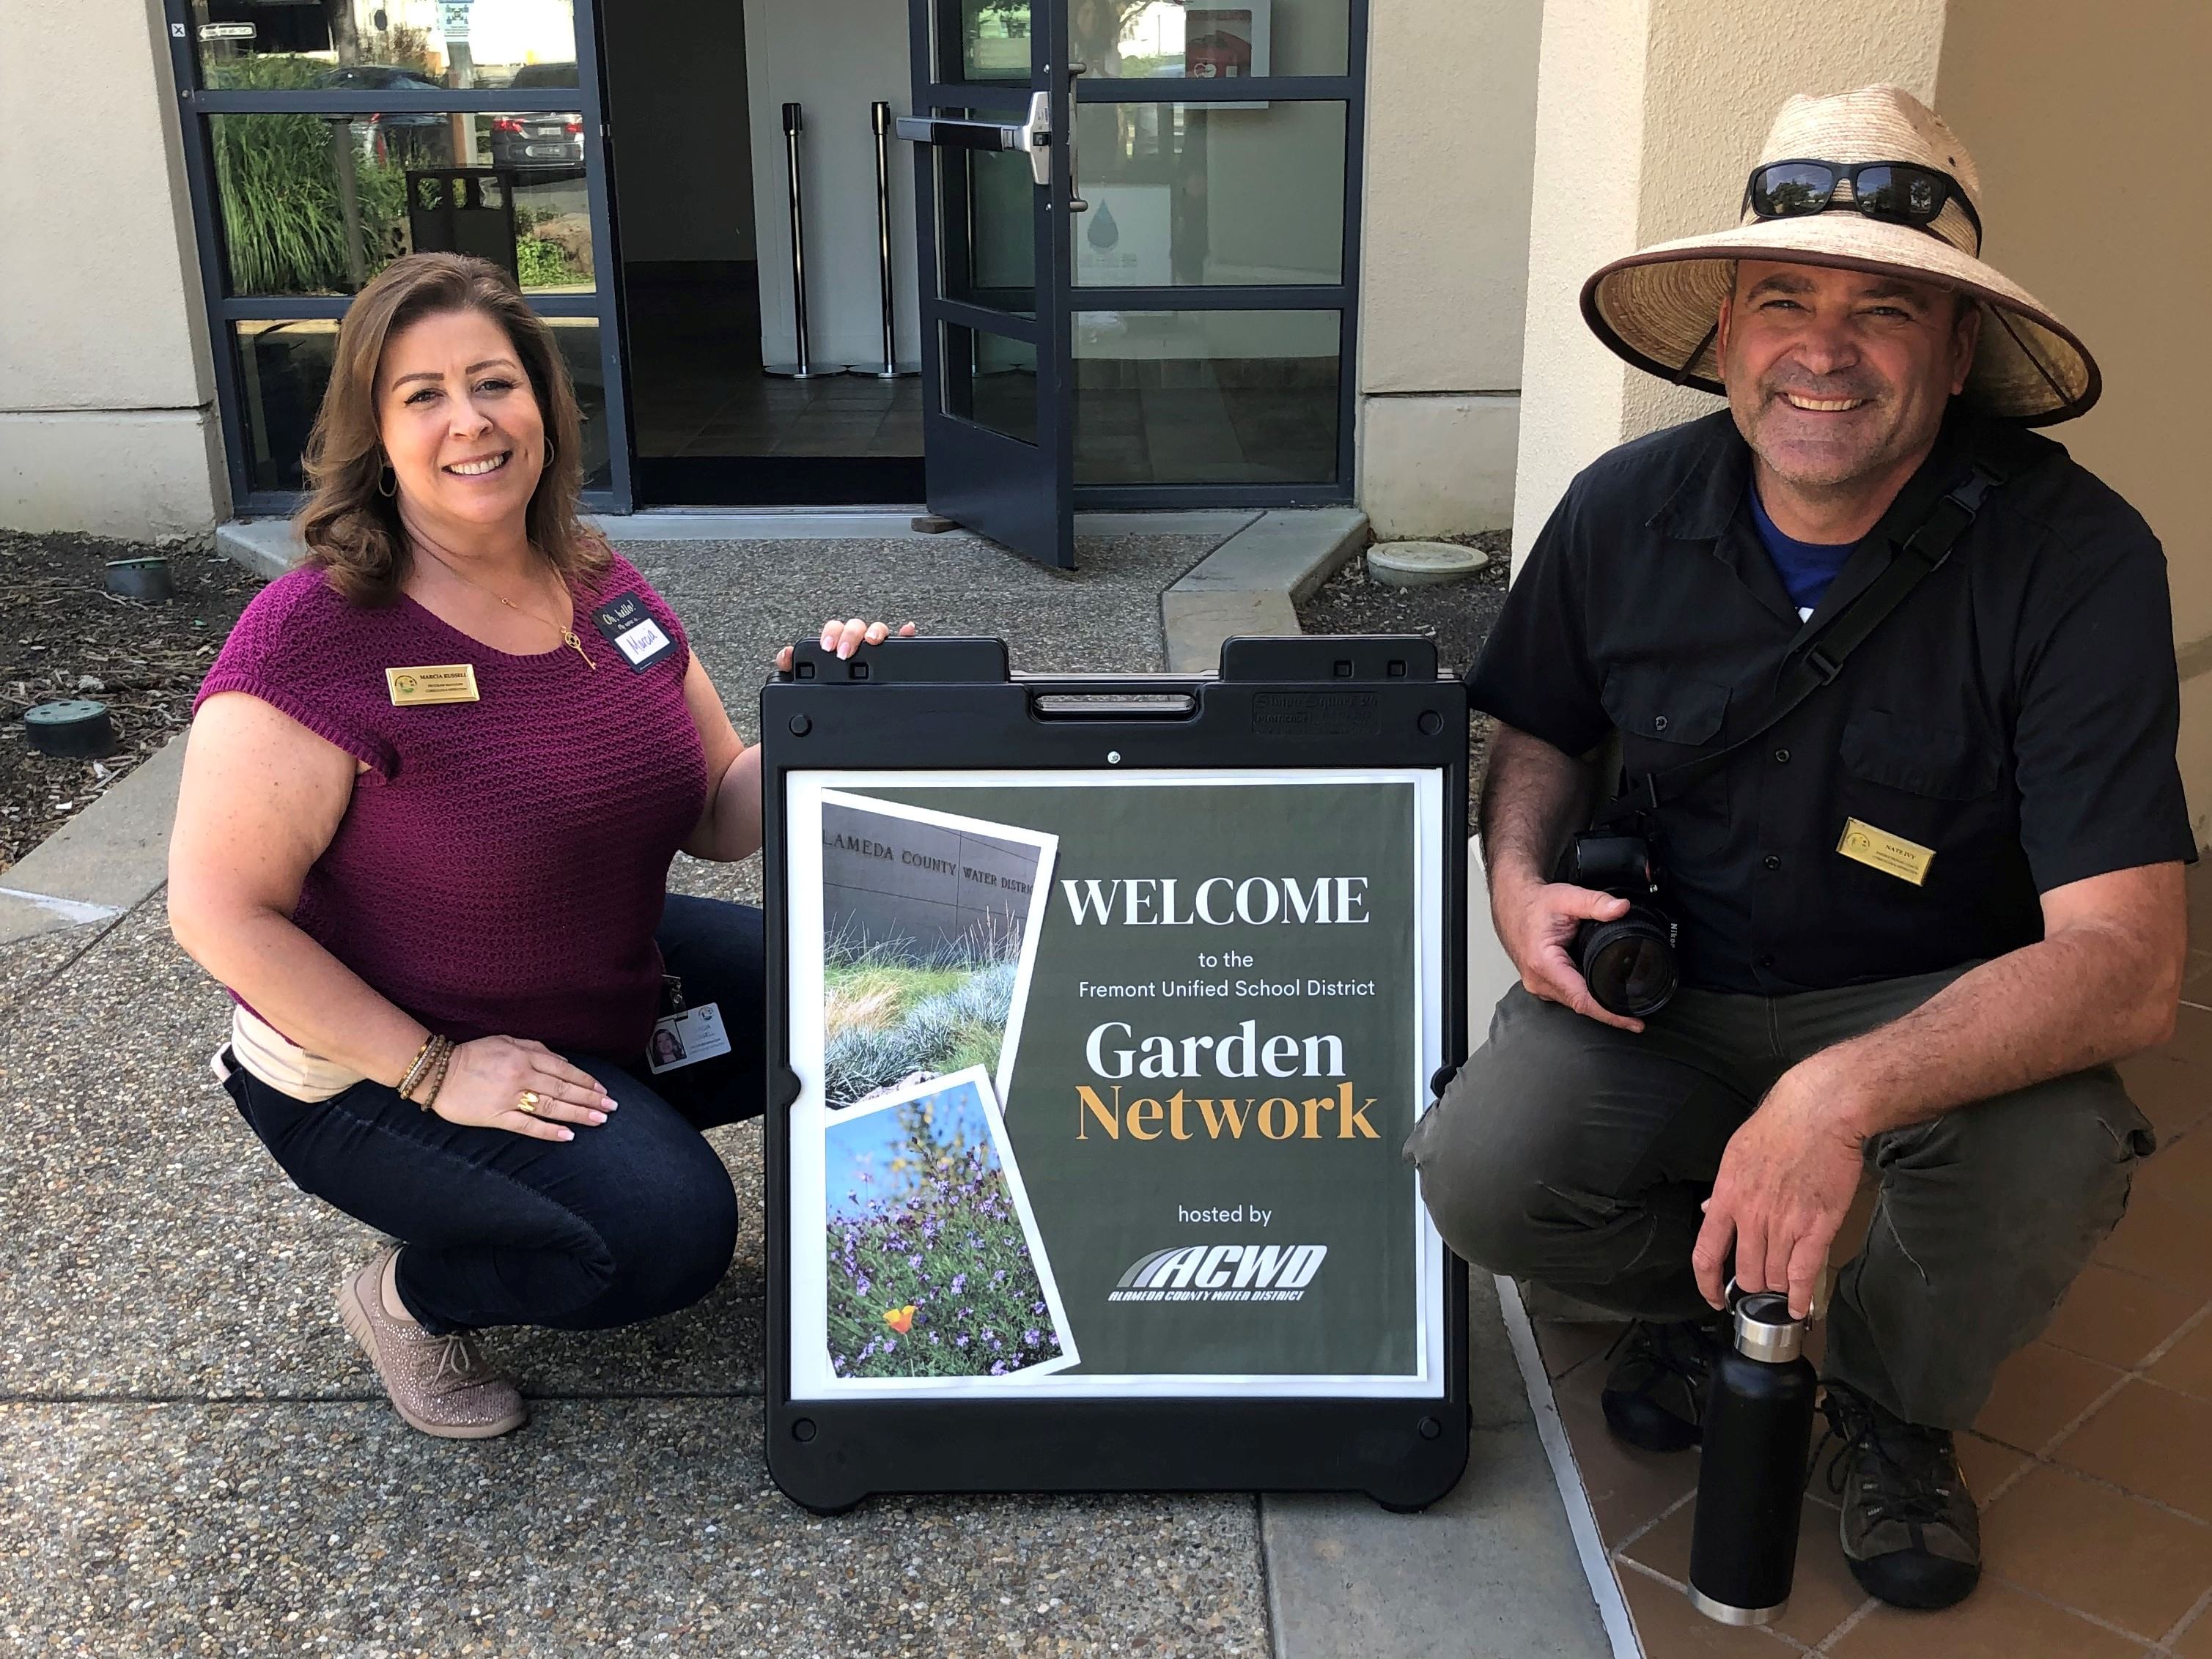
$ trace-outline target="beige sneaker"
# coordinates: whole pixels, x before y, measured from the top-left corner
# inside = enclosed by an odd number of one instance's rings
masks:
[[[518,1389],[489,1366],[467,1333],[433,1335],[415,1324],[392,1319],[383,1307],[381,1288],[388,1261],[398,1252],[387,1247],[339,1285],[337,1301],[345,1328],[370,1358],[397,1411],[410,1425],[433,1437],[461,1439],[489,1438],[507,1433],[527,1423],[529,1414]]]

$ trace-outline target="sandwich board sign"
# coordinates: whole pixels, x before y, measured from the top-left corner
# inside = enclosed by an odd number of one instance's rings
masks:
[[[878,1491],[1360,1489],[1398,1508],[1429,1503],[1457,1480],[1467,1450],[1464,1286],[1400,1153],[1439,1069],[1464,1053],[1466,700],[1423,640],[1231,641],[1219,677],[1012,678],[998,641],[897,641],[841,661],[809,645],[763,696],[769,945],[770,1471],[808,1507],[834,1511]]]

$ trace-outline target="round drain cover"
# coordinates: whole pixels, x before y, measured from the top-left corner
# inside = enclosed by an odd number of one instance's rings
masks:
[[[106,704],[89,699],[72,699],[35,705],[25,712],[24,719],[33,748],[51,757],[94,757],[107,755],[114,747],[114,732]]]
[[[166,601],[172,597],[173,586],[169,562],[165,556],[149,556],[106,562],[105,568],[105,586],[107,592],[124,597],[154,602]]]
[[[1491,556],[1477,549],[1439,541],[1411,540],[1378,543],[1367,550],[1367,568],[1376,580],[1402,587],[1443,583],[1467,578],[1486,568]]]

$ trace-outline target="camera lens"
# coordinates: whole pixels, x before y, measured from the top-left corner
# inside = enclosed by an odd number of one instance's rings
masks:
[[[1593,926],[1578,943],[1579,964],[1594,998],[1608,1011],[1629,1018],[1644,1018],[1661,1011],[1671,999],[1678,984],[1674,955],[1664,926],[1646,913],[1632,908],[1626,917]]]

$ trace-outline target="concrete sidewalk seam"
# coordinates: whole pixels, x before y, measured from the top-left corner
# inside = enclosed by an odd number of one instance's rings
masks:
[[[1546,1368],[1516,1284],[1506,1275],[1495,1276],[1500,1310],[1535,1419],[1539,1436],[1553,1474],[1579,1559],[1615,1659],[1645,1659],[1622,1589],[1613,1575],[1597,1525],[1596,1517],[1568,1440]]]
[[[10,886],[0,885],[0,896],[11,897],[27,901],[37,908],[52,912],[73,925],[94,922],[125,915],[125,908],[68,899]]]
[[[1267,1560],[1267,1492],[1252,1494],[1252,1535],[1259,1543],[1259,1624],[1261,1634],[1267,1638],[1267,1653],[1271,1659],[1286,1659],[1283,1655],[1283,1632],[1274,1604],[1274,1567]]]
[[[63,960],[50,969],[36,984],[29,987],[12,1002],[0,1006],[0,1042],[5,1042],[17,1019],[22,1016],[40,992],[64,975],[118,928],[126,924],[137,904],[104,918],[82,924],[90,934]],[[147,900],[159,897],[163,889],[157,887]],[[51,933],[33,936],[51,937]]]
[[[1241,635],[1295,636],[1301,632],[1294,608],[1359,551],[1369,540],[1369,520],[1357,507],[1268,510],[1228,537],[1161,595],[1160,607],[1169,672],[1199,674],[1217,669],[1222,641]]]
[[[7,886],[0,890],[0,943],[9,943],[90,921],[111,920],[131,909],[166,884],[167,846],[182,773],[186,738],[179,732],[7,870]]]

